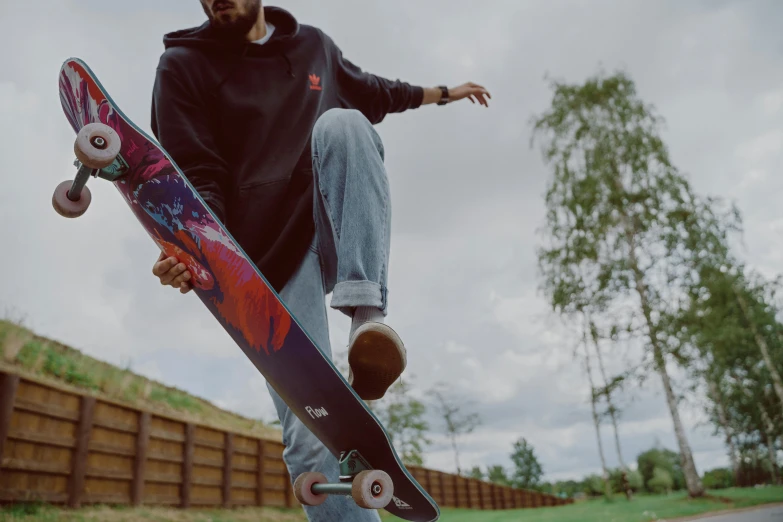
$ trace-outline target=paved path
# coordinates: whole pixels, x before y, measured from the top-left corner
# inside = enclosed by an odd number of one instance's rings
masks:
[[[772,507],[767,507],[757,508],[750,510],[744,510],[734,513],[729,513],[712,516],[708,515],[697,520],[705,522],[783,522],[783,505],[777,505]]]

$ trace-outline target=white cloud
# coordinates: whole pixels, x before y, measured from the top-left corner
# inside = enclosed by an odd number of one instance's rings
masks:
[[[447,353],[455,354],[459,354],[474,353],[472,348],[461,344],[454,341],[447,341],[444,346]]]
[[[737,149],[737,155],[741,161],[750,163],[752,165],[764,164],[773,158],[778,157],[783,149],[783,130],[776,129],[764,133],[749,140],[739,145]]]
[[[773,116],[780,112],[783,107],[783,90],[774,90],[764,94],[761,100],[761,104],[764,110],[769,116]]]

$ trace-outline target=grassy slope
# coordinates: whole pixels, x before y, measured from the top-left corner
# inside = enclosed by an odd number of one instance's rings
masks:
[[[182,416],[193,421],[275,440],[281,440],[280,431],[257,420],[247,418],[219,408],[208,401],[136,374],[128,369],[122,369],[89,356],[55,341],[38,336],[29,330],[9,321],[0,320],[0,368],[55,381],[114,400],[164,413]]]

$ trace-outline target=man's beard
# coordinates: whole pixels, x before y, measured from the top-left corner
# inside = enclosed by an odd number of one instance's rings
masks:
[[[244,3],[243,7],[247,7],[246,11],[233,20],[229,21],[223,21],[213,16],[206,6],[202,2],[202,8],[209,19],[212,28],[223,36],[233,38],[240,38],[245,36],[252,28],[257,21],[261,7],[261,0],[235,0],[236,4]]]

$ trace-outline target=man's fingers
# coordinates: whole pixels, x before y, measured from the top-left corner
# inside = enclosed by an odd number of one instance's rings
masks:
[[[176,258],[170,257],[159,261],[154,264],[152,272],[155,276],[160,277],[176,266],[178,262]]]
[[[179,263],[166,274],[166,276],[171,282],[166,284],[170,284],[175,287],[178,287],[184,276],[190,277],[189,272],[186,272],[187,267],[183,263]]]
[[[172,282],[172,286],[177,287],[181,287],[182,284],[188,284],[186,283],[190,280],[191,274],[187,271],[186,271],[175,278]]]
[[[183,263],[179,263],[174,266],[159,276],[161,280],[161,284],[165,285],[172,284],[175,279],[182,275],[186,271],[187,267]],[[188,275],[189,278],[189,272]]]
[[[470,95],[472,101],[475,98],[481,105],[488,106],[488,103],[484,95],[488,96],[488,92],[480,86],[478,86],[470,91]]]
[[[169,285],[180,290],[182,294],[188,293],[192,288],[192,284],[190,283],[191,275],[184,263],[180,263],[175,257],[166,257],[165,253],[161,253],[157,261],[153,266],[152,273],[158,278],[163,286]]]
[[[491,99],[491,95],[483,86],[470,82],[454,91],[454,97],[456,100],[466,98],[470,100],[473,104],[478,103],[484,106],[488,107],[488,103],[487,99]]]

